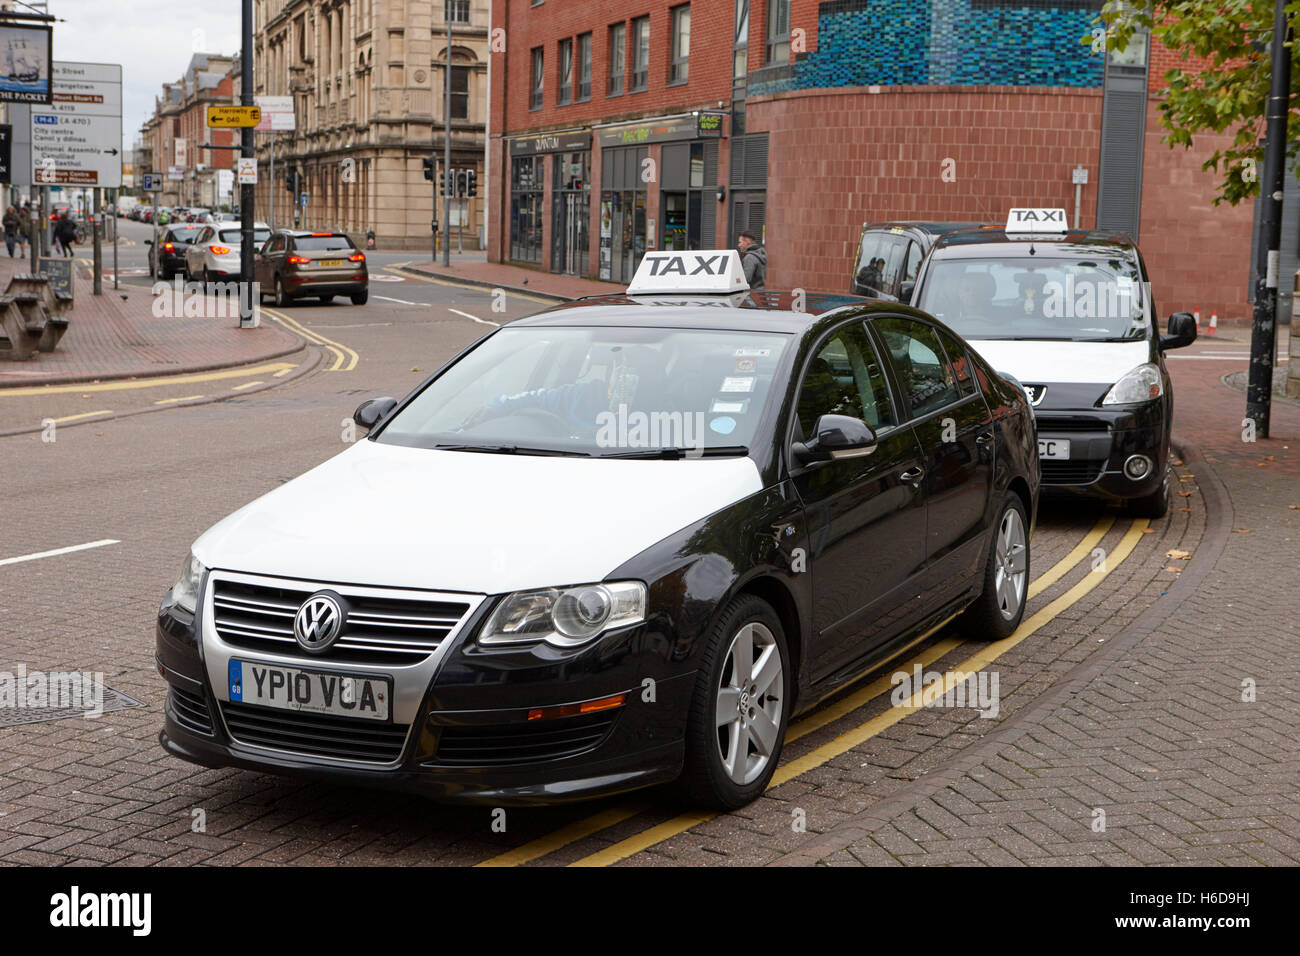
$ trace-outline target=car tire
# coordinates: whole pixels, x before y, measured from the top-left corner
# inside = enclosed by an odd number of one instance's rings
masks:
[[[700,664],[687,724],[684,769],[675,786],[679,794],[695,806],[724,810],[740,808],[763,794],[779,762],[790,711],[792,676],[788,648],[781,621],[770,605],[754,595],[742,595],[729,603],[715,624]],[[748,654],[751,664],[747,678],[737,683],[737,665]],[[754,675],[753,662],[757,656],[763,673]],[[721,722],[735,707],[734,719]],[[773,664],[779,665],[779,674],[772,671]]]
[[[1127,511],[1131,516],[1153,519],[1164,518],[1168,512],[1171,491],[1170,472],[1170,467],[1167,462],[1163,480],[1159,489],[1151,494],[1132,499],[1127,503]]]
[[[293,300],[291,295],[284,289],[280,275],[278,273],[274,278],[274,300],[277,307],[284,308],[291,304]]]
[[[995,641],[1009,636],[1019,627],[1027,603],[1030,562],[1027,515],[1023,502],[1017,493],[1008,492],[994,522],[983,579],[983,589],[979,597],[964,613],[963,622],[973,639]]]
[[[357,293],[350,294],[350,300],[353,305],[363,305],[367,303],[368,299],[368,290]]]

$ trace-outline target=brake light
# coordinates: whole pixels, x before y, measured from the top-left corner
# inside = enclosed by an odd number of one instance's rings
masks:
[[[361,262],[365,261],[366,256],[362,253],[356,253],[349,256],[348,260],[352,262]]]
[[[174,243],[168,242],[163,244],[163,250],[166,252],[174,252]]]
[[[215,245],[211,245],[209,248],[213,254],[220,255],[224,255],[232,252],[231,247]]]
[[[310,261],[309,257],[291,255],[287,257],[287,262],[291,264],[305,264]]]
[[[319,233],[312,233],[310,237],[333,237],[334,233],[317,232]]]

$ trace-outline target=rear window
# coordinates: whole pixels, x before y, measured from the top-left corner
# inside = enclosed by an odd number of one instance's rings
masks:
[[[242,229],[225,229],[220,231],[220,241],[224,243],[240,244],[242,240]],[[271,234],[269,229],[256,229],[254,232],[254,242],[260,244],[270,237]]]
[[[203,227],[199,226],[192,226],[173,229],[171,233],[173,240],[184,242],[192,242]]]
[[[294,238],[294,248],[298,251],[350,250],[355,248],[349,237],[345,235],[335,235],[333,236],[303,236]]]

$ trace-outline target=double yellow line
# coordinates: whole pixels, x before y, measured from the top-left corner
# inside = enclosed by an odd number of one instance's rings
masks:
[[[358,354],[352,349],[317,332],[308,329],[296,320],[283,312],[263,305],[257,305],[256,308],[272,317],[309,342],[323,347],[334,356],[334,362],[326,371],[352,371],[360,360]]]
[[[1095,588],[1132,553],[1148,525],[1147,519],[1135,519],[1106,561],[1065,592],[1023,621],[1014,634],[1000,641],[991,643],[943,674],[943,681],[917,690],[907,701],[862,723],[802,756],[783,763],[774,774],[768,789],[784,784],[867,741],[984,668],[1028,638]],[[479,866],[517,866],[539,858],[631,818],[648,808],[641,804],[603,811],[480,863]],[[686,812],[573,862],[569,866],[607,866],[620,861],[718,816],[714,812]],[[891,674],[884,674],[841,700],[802,719],[787,730],[786,744],[839,720],[887,692],[895,685]],[[1027,590],[1026,599],[1043,591],[1090,555],[1115,522],[1113,516],[1104,516],[1065,557],[1034,581]],[[963,642],[957,638],[944,638],[897,667],[906,670],[926,666],[959,647]],[[909,644],[900,655],[947,625],[946,620]]]

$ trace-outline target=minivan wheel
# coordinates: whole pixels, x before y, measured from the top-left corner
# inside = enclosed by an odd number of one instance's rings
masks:
[[[965,612],[964,619],[975,639],[997,641],[1011,635],[1020,624],[1027,601],[1030,561],[1027,518],[1023,502],[1016,493],[1008,492],[994,524],[985,571],[983,591],[980,596]]]
[[[1147,495],[1132,499],[1127,503],[1127,510],[1132,516],[1154,519],[1164,518],[1168,512],[1170,493],[1170,482],[1169,465],[1167,464],[1163,480],[1159,489]]]
[[[701,664],[688,721],[685,766],[678,787],[693,804],[716,809],[735,809],[754,801],[765,790],[778,764],[789,715],[791,672],[787,643],[780,620],[769,604],[753,595],[742,595],[728,604],[714,628]]]

